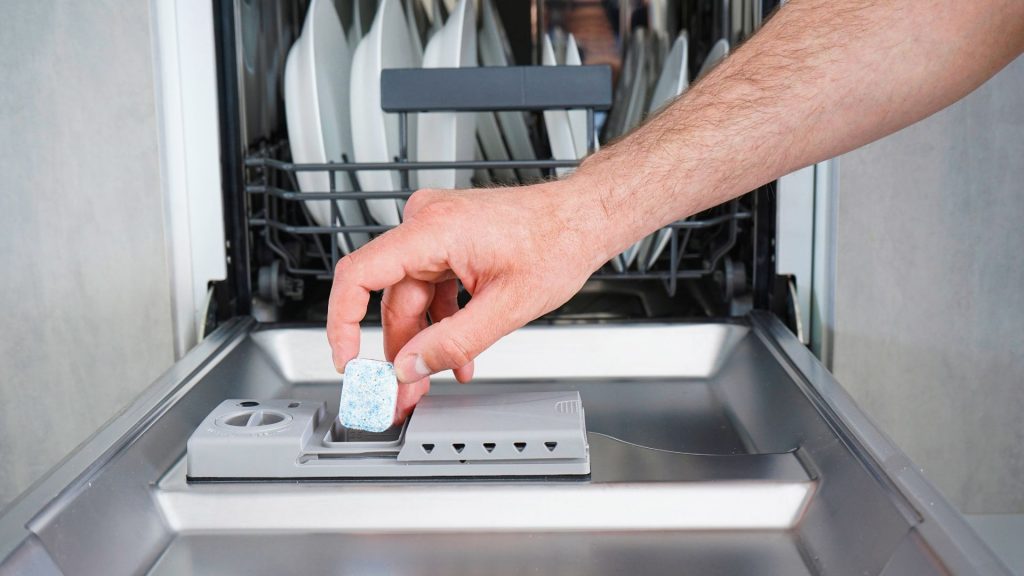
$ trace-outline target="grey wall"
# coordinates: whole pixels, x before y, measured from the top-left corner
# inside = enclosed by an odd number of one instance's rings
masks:
[[[0,325],[0,508],[101,425],[172,363],[169,282],[165,255],[148,2],[22,0],[5,3],[0,21],[0,156],[0,289],[4,308]]]
[[[1024,58],[1020,58],[966,99],[930,119],[840,158],[834,372],[842,383],[951,501],[966,513],[1024,512]]]

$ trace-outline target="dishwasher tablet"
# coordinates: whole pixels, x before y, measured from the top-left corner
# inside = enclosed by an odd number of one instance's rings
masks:
[[[347,363],[344,372],[339,411],[339,421],[344,427],[372,432],[382,432],[391,427],[395,416],[398,388],[396,373],[392,363],[378,360],[356,358]]]

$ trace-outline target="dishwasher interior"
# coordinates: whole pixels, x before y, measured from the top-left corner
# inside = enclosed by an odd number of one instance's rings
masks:
[[[212,412],[227,401],[282,410],[324,405],[327,427],[337,406],[340,378],[333,368],[323,326],[333,265],[358,234],[375,235],[388,229],[359,202],[363,224],[346,221],[341,202],[405,199],[425,167],[407,153],[375,163],[344,157],[321,165],[294,162],[282,86],[289,52],[312,2],[213,1],[219,78],[221,152],[229,278],[214,286],[204,341],[0,515],[0,574],[249,574],[253,573],[438,574],[883,574],[1008,574],[1004,567],[910,461],[868,419],[797,337],[791,283],[774,271],[775,185],[669,226],[663,236],[665,249],[641,266],[609,261],[570,303],[498,342],[478,358],[473,384],[459,385],[448,372],[433,379],[429,398],[449,399],[567,393],[585,413],[587,467],[566,474],[364,477],[237,478],[204,482],[189,479],[188,441]],[[491,77],[527,93],[521,100],[481,109],[479,99],[425,105],[428,96],[449,98],[480,77],[477,72],[416,75],[416,71],[384,74],[385,86],[419,81],[418,90],[381,94],[382,106],[400,117],[406,138],[415,112],[521,113],[536,154],[534,159],[435,162],[435,169],[473,172],[473,185],[493,185],[498,174],[556,176],[576,162],[558,156],[543,116],[550,106],[578,109],[586,115],[588,149],[613,119],[630,46],[657,24],[674,36],[686,29],[691,46],[685,65],[695,77],[718,41],[741,42],[776,5],[772,1],[481,1],[478,10],[497,7],[513,63],[531,68]],[[582,48],[582,66],[556,66],[544,73],[596,89],[559,89],[536,99],[525,87],[540,66],[545,35],[563,51],[571,33]],[[363,325],[362,357],[384,358],[377,300]],[[333,2],[346,28],[369,22],[376,1]],[[391,190],[361,188],[357,173],[392,171],[403,184]],[[454,10],[457,2],[402,2],[409,14],[428,5],[436,18]],[[299,174],[320,172],[329,185],[324,190],[304,190]],[[328,215],[314,216],[312,201],[329,201]]]
[[[561,105],[590,116],[590,150],[626,131],[610,132],[613,123],[635,125],[643,116],[617,121],[629,69],[638,67],[623,51],[647,54],[646,68],[655,68],[669,59],[670,40],[686,36],[685,75],[695,79],[718,42],[738,44],[776,3],[740,0],[732,4],[699,0],[656,2],[475,0],[479,16],[501,28],[501,62],[526,68],[527,72],[552,72],[541,81],[552,88],[554,101],[524,103],[518,108],[494,101],[495,94],[523,92],[516,76],[494,78],[501,69],[483,56],[485,22],[481,22],[480,66],[461,69],[462,77],[426,72],[381,93],[382,106],[393,116],[408,112],[404,156],[380,157],[375,167],[359,157],[357,128],[352,128],[356,150],[322,164],[295,160],[295,138],[289,139],[282,75],[292,46],[301,35],[307,2],[265,4],[247,1],[220,3],[221,20],[233,19],[235,25],[221,29],[222,111],[223,163],[229,259],[251,265],[234,267],[227,281],[216,285],[207,326],[243,313],[271,322],[324,322],[334,263],[352,246],[395,225],[396,219],[382,219],[366,207],[382,202],[402,203],[431,172],[472,172],[472,177],[458,182],[484,187],[525,184],[562,175],[585,151],[572,158],[560,154],[546,114]],[[738,199],[672,224],[661,233],[662,249],[642,264],[613,260],[596,272],[577,297],[545,317],[542,322],[597,322],[663,319],[737,317],[755,308],[772,310],[792,327],[796,325],[790,289],[774,270],[775,182]],[[456,115],[479,114],[477,155],[431,162],[416,158],[415,122],[454,111]],[[541,66],[543,40],[550,38],[560,56],[571,38],[583,66]],[[402,3],[409,14],[418,13],[420,4],[433,4],[440,20],[457,2],[416,0]],[[501,125],[495,154],[483,135],[488,122]],[[361,3],[335,2],[344,28],[357,27],[344,16]],[[610,71],[613,82],[585,84],[588,72],[596,72]],[[372,300],[367,324],[379,324],[379,299]],[[368,177],[384,173],[382,167],[395,167],[391,181]],[[526,153],[516,154],[514,143],[525,138]],[[505,129],[511,116],[522,134]],[[466,167],[461,171],[437,170],[438,166]],[[656,73],[641,77],[653,85]],[[484,84],[503,88],[480,91]],[[430,23],[424,23],[424,36],[430,34]]]

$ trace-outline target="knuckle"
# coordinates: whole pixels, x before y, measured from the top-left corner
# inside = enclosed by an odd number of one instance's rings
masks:
[[[449,212],[449,208],[442,203],[431,203],[420,208],[416,214],[418,219],[424,221],[429,221],[443,216]]]
[[[353,252],[341,258],[335,266],[334,275],[335,282],[336,281],[355,275],[358,266],[357,262],[356,253]]]
[[[463,205],[461,197],[449,191],[420,190],[416,194],[427,192],[429,200],[421,201],[413,205],[413,209],[410,211],[408,202],[406,206],[406,217],[412,217],[416,220],[422,222],[435,223],[439,220],[447,221],[462,209]]]
[[[420,212],[423,208],[429,204],[434,194],[433,190],[425,189],[420,189],[413,193],[406,202],[403,214],[405,218],[409,218]]]
[[[394,290],[391,288],[386,288],[383,292],[381,299],[381,313],[383,317],[389,320],[400,315],[401,310],[395,300]]]
[[[393,301],[394,297],[392,288],[388,287],[383,290],[381,296],[381,309],[382,313],[390,312],[393,311]]]
[[[440,342],[440,351],[443,359],[449,368],[459,368],[466,365],[472,361],[473,357],[470,351],[470,347],[466,344],[462,338],[456,335],[451,335]]]

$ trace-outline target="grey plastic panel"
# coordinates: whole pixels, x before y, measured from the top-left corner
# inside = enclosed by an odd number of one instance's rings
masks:
[[[612,71],[608,65],[589,65],[585,66],[439,68],[423,69],[389,69],[381,72],[381,108],[387,112],[487,111],[587,108],[602,110],[610,108],[612,101]]]
[[[261,400],[225,400],[207,416],[189,439],[187,445],[187,463],[190,476],[212,477],[289,476],[281,465],[296,460],[325,415],[326,410],[323,403],[282,400]],[[283,415],[282,421],[266,425],[248,425],[256,413]],[[257,406],[248,407],[250,403]]]
[[[193,480],[235,480],[462,477],[586,475],[591,471],[583,408],[578,392],[504,393],[427,397],[420,403],[405,427],[374,434],[344,429],[322,402],[295,400],[226,400],[216,407],[192,434],[187,445],[188,477]]]
[[[406,441],[398,456],[400,461],[494,461],[507,460],[522,461],[556,459],[587,459],[587,446],[582,405],[578,393],[540,392],[512,394],[447,396],[428,396],[422,399],[406,432]]]

